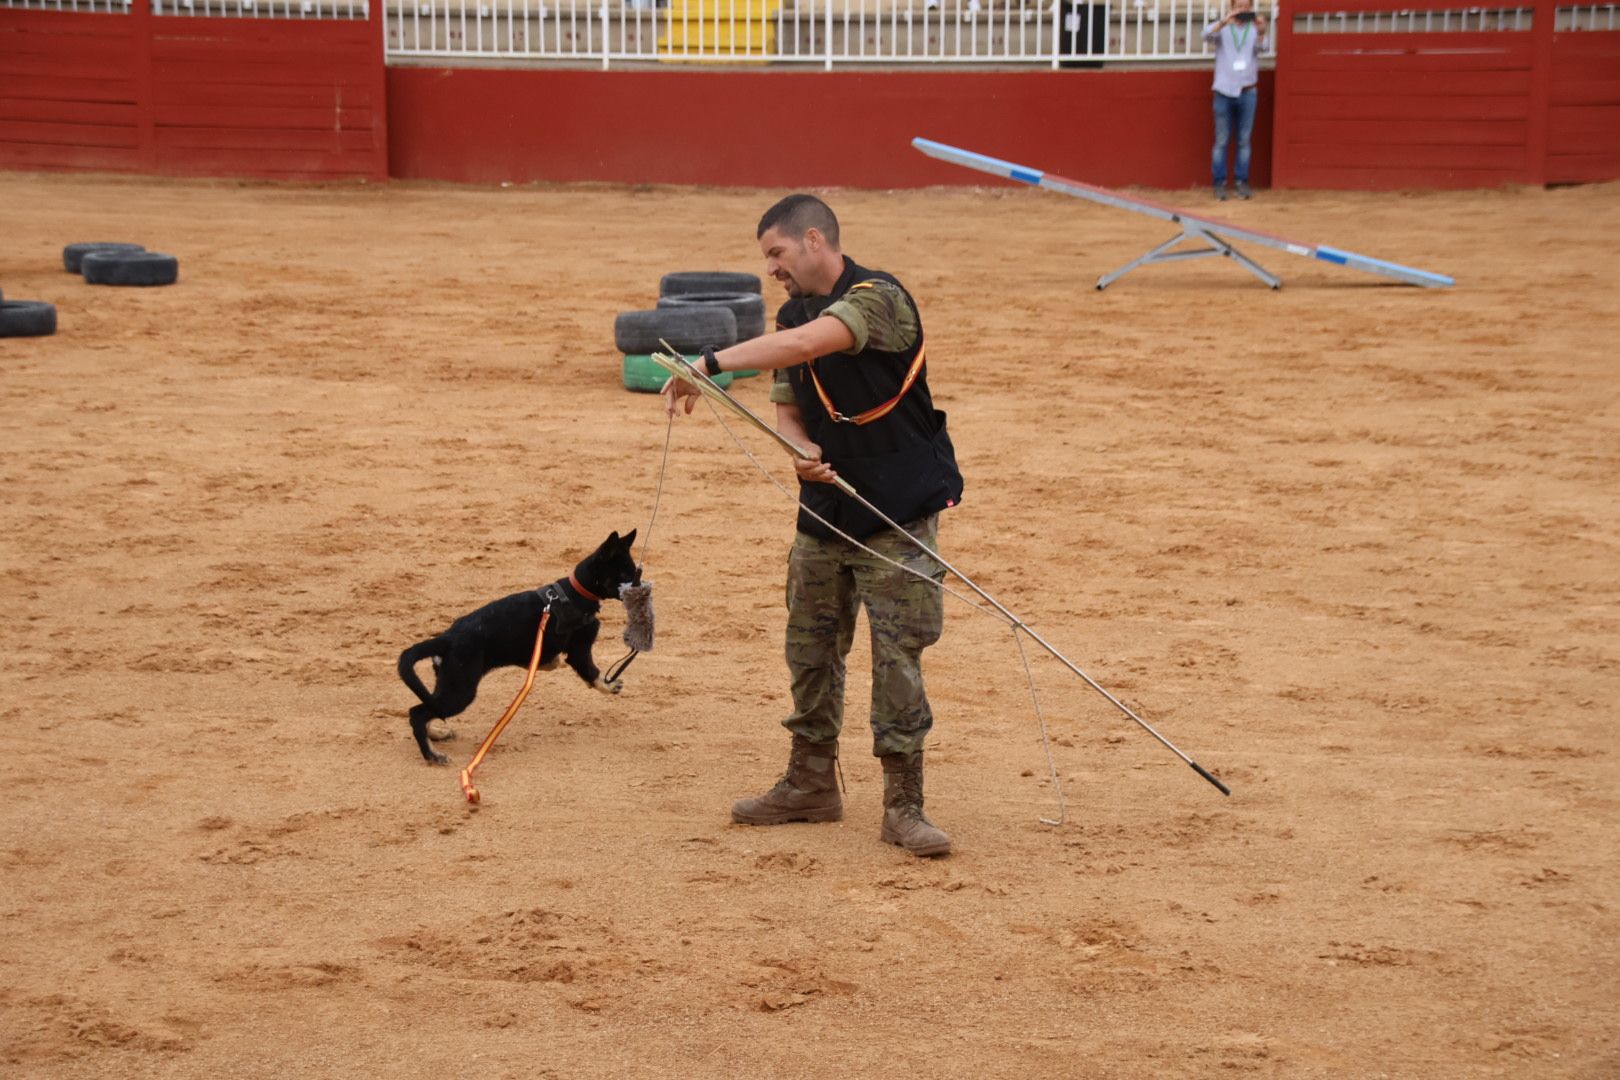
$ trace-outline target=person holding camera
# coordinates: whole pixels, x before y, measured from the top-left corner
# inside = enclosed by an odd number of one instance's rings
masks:
[[[1249,199],[1252,195],[1248,180],[1251,154],[1251,138],[1257,103],[1258,58],[1268,45],[1268,20],[1252,11],[1253,0],[1231,0],[1231,6],[1224,17],[1205,26],[1201,37],[1216,47],[1213,86],[1213,106],[1215,135],[1212,158],[1212,175],[1215,199],[1223,202],[1227,197],[1226,181],[1228,147],[1235,132],[1237,141],[1236,158],[1232,171],[1238,198]]]

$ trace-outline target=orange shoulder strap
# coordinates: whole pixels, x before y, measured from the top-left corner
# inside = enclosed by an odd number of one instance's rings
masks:
[[[819,399],[831,419],[838,423],[852,423],[859,426],[881,419],[893,410],[910,390],[923,370],[926,358],[926,343],[920,343],[917,354],[910,366],[896,395],[886,402],[851,417],[843,414],[836,409],[817,374],[814,360],[808,364],[808,369]],[[875,282],[862,282],[851,287],[848,291],[874,287]]]

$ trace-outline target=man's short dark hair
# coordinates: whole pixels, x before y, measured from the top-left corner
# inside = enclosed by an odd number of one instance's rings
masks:
[[[809,229],[814,228],[820,232],[834,251],[839,251],[839,224],[833,212],[823,201],[809,194],[797,193],[783,198],[765,212],[759,223],[756,238],[773,228],[778,228],[785,237],[800,241]]]

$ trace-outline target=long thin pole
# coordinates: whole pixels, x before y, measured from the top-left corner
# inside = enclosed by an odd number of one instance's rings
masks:
[[[1032,629],[1021,619],[949,562],[877,508],[844,479],[835,476],[833,483],[888,526],[906,537],[993,607],[1014,626],[1022,631],[1154,738],[1225,795],[1232,794],[1228,787],[1181,750]],[[660,367],[695,387],[706,396],[723,404],[737,415],[774,439],[799,460],[813,460],[807,451],[788,439],[678,354],[673,358],[655,352],[651,358]]]

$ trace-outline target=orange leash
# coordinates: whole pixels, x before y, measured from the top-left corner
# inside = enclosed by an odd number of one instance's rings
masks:
[[[474,804],[480,803],[481,795],[472,782],[472,775],[507,725],[515,715],[531,689],[541,657],[544,632],[549,619],[549,604],[542,614],[525,680],[517,695],[483,741],[469,764],[460,772],[460,786],[468,802]]]

